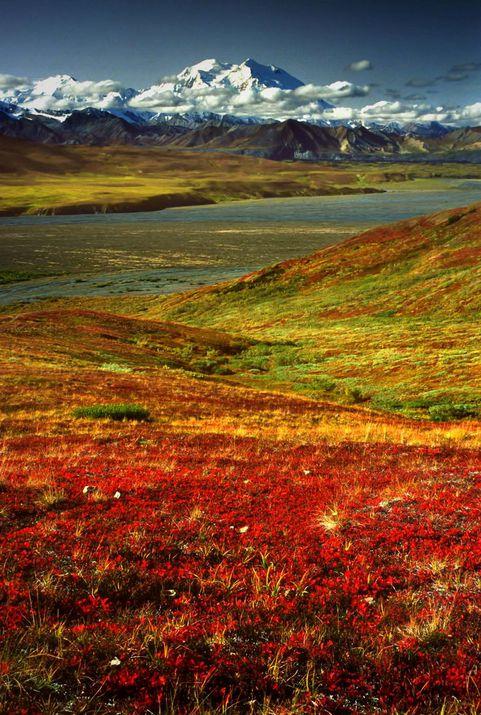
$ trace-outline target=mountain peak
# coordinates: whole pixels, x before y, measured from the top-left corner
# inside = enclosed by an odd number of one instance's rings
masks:
[[[277,88],[285,90],[291,90],[296,89],[304,85],[304,83],[281,68],[274,65],[265,65],[250,57],[243,61],[240,65],[231,65],[231,74],[234,76],[238,75],[244,78],[244,82],[248,79],[259,88]]]
[[[216,67],[221,65],[216,58],[210,58],[201,61],[185,69],[184,72],[189,70],[190,71],[196,70],[197,71],[210,71]]]
[[[251,68],[249,69],[258,70],[267,69],[273,72],[277,72],[278,71],[283,72],[283,70],[277,66],[272,64],[270,65],[263,65],[253,58],[248,57],[242,62],[240,66],[245,66]]]
[[[239,64],[220,62],[213,58],[207,59],[186,68],[177,76],[176,89],[183,87],[193,88],[216,87],[224,87],[241,91],[253,89],[260,90],[270,88],[278,88],[284,90],[292,90],[304,86],[302,82],[282,69],[273,65],[264,65],[249,57]]]
[[[65,74],[60,74],[58,75],[54,75],[38,81],[34,83],[34,95],[42,95],[53,96],[60,91],[65,90],[78,82],[73,76]]]
[[[58,75],[53,75],[46,78],[42,80],[38,80],[35,84],[49,84],[58,86],[77,82],[76,78],[70,75],[66,74],[56,74]]]
[[[259,66],[260,64],[253,58],[247,57],[241,64],[241,66],[249,66],[247,67]]]

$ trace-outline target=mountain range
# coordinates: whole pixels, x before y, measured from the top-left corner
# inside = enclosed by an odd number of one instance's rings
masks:
[[[336,82],[321,88],[306,85],[279,67],[261,64],[252,59],[236,64],[222,63],[210,58],[141,91],[125,87],[111,80],[97,82],[79,81],[68,75],[59,75],[36,81],[13,79],[0,92],[0,135],[52,144],[129,145],[151,145],[214,151],[227,151],[280,160],[322,160],[348,158],[417,159],[437,159],[479,161],[481,157],[481,128],[447,126],[437,121],[401,123],[358,120],[342,121],[332,118],[333,104],[318,93],[341,97],[343,92],[363,91],[346,82]]]
[[[231,107],[241,121],[264,121],[274,118],[264,105],[275,100],[276,107],[283,100],[292,100],[294,95],[302,102],[308,88],[305,84],[282,69],[273,65],[263,65],[249,58],[240,64],[221,63],[214,59],[208,59],[185,69],[175,76],[165,78],[157,84],[138,90],[124,86],[112,80],[94,81],[80,81],[69,75],[62,74],[35,81],[11,77],[4,88],[0,87],[0,101],[12,107],[15,117],[27,112],[39,115],[55,117],[59,121],[63,121],[72,111],[93,108],[110,111],[130,119],[135,115],[135,121],[152,122],[163,121],[184,115],[198,118],[204,116],[229,114]],[[297,118],[311,118],[335,105],[319,96],[310,106],[310,115]],[[319,89],[333,95],[349,84],[340,82]],[[251,106],[258,105],[251,115],[245,109]]]
[[[13,117],[11,112],[0,105],[0,135],[48,144],[120,145],[161,146],[202,151],[225,151],[276,160],[303,160],[308,161],[349,159],[390,160],[441,160],[481,162],[481,127],[449,129],[437,126],[413,126],[397,130],[360,126],[320,126],[290,119],[285,121],[265,124],[236,122],[232,117],[186,118],[184,124],[174,121],[138,122],[106,110],[92,109],[74,110],[63,120],[29,113]]]

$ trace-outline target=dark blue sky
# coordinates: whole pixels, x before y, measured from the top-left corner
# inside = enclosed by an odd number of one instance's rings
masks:
[[[249,56],[261,62],[280,65],[304,81],[319,84],[345,78],[357,83],[377,83],[372,96],[384,97],[386,87],[405,95],[426,93],[433,103],[438,95],[443,101],[464,103],[481,99],[481,70],[456,70],[450,79],[436,79],[447,74],[454,65],[481,62],[481,0],[403,0],[394,2],[373,0],[304,0],[255,2],[251,0],[193,2],[188,0],[0,0],[0,72],[35,77],[67,72],[81,79],[116,79],[135,87],[147,86],[165,75],[176,73],[185,66],[209,57],[237,63]],[[375,65],[372,71],[353,73],[345,69],[350,62],[366,58]]]

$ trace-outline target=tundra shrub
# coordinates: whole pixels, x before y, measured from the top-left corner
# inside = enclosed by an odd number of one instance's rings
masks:
[[[129,366],[112,362],[110,363],[104,363],[100,366],[99,370],[117,373],[128,373],[133,372]]]
[[[102,419],[108,419],[121,421],[124,420],[150,421],[150,414],[148,410],[140,405],[132,404],[98,404],[89,406],[76,408],[73,413],[75,417],[79,418]]]
[[[347,387],[345,390],[345,394],[348,400],[352,403],[359,404],[368,401],[371,396],[365,393],[358,387]]]
[[[455,404],[445,403],[431,406],[428,411],[430,418],[434,421],[440,422],[458,420],[477,417],[479,413],[479,408],[473,404]]]

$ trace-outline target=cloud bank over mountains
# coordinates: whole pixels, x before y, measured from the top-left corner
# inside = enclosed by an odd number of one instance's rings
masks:
[[[444,124],[460,126],[473,126],[481,123],[481,102],[477,102],[470,105],[455,107],[433,106],[427,103],[417,103],[411,104],[401,101],[389,101],[384,100],[356,109],[345,107],[337,107],[325,112],[323,117],[327,120],[344,121],[348,122],[359,121],[364,124],[377,123],[387,124],[395,121],[400,125],[416,122],[428,123],[437,122]]]
[[[165,78],[157,84],[142,90],[125,87],[119,82],[110,79],[99,81],[79,81],[67,75],[59,75],[36,81],[8,74],[0,74],[0,101],[18,106],[23,109],[40,113],[66,113],[91,107],[107,110],[132,111],[149,115],[166,115],[211,113],[267,120],[281,120],[291,118],[315,122],[405,123],[410,122],[440,122],[460,125],[481,123],[481,101],[467,106],[446,106],[440,103],[435,106],[425,101],[425,94],[416,94],[403,98],[393,90],[385,90],[387,99],[366,104],[360,108],[349,106],[350,98],[369,97],[373,86],[342,80],[325,85],[305,84],[282,69],[272,65],[263,65],[249,58],[240,64],[228,64],[209,59],[187,68],[174,77]],[[481,64],[472,62],[453,67],[450,72],[450,82],[464,73],[477,71]],[[350,71],[359,72],[372,69],[370,60],[360,60],[349,65]],[[432,85],[433,80],[415,79],[406,83],[413,88],[424,88]],[[433,81],[449,80],[447,76]]]

